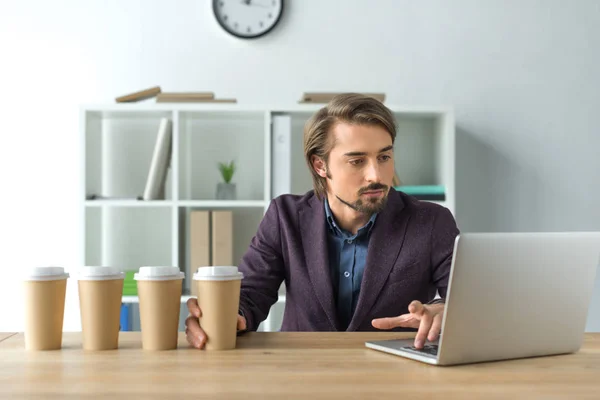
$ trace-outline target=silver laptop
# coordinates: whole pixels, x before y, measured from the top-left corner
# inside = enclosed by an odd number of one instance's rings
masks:
[[[569,232],[565,233],[474,233],[462,234],[456,237],[440,340],[426,343],[423,350],[413,348],[414,340],[366,341],[366,347],[436,365],[451,365],[571,353],[578,351],[581,347],[597,269],[600,258],[600,232]]]

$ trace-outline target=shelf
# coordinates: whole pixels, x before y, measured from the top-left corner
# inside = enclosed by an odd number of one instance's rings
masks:
[[[212,257],[213,226],[222,227],[212,219],[216,211],[230,212],[232,222],[231,247],[232,257],[230,265],[238,265],[246,252],[276,192],[302,195],[313,188],[313,182],[303,153],[303,133],[307,120],[326,104],[297,104],[296,100],[285,104],[156,103],[151,100],[137,103],[85,105],[80,109],[83,159],[83,179],[80,198],[83,203],[83,264],[88,265],[114,265],[130,271],[142,265],[176,265],[186,274],[181,299],[182,311],[190,295],[192,264],[205,265],[211,261],[192,261],[192,245],[199,242],[191,243],[191,215],[208,217],[193,225],[209,236],[208,248],[202,247],[205,257]],[[455,201],[455,130],[453,108],[444,106],[399,106],[385,103],[394,115],[398,126],[395,150],[395,167],[402,184],[411,186],[436,185],[444,187],[445,200],[420,200],[441,205],[454,213]],[[136,200],[144,191],[162,117],[172,121],[171,159],[165,185],[164,200]],[[217,187],[223,180],[217,164],[234,160],[238,166],[232,181],[236,186],[235,200],[218,200]],[[285,307],[285,290],[279,289],[279,299],[261,326],[268,331],[278,331]],[[139,303],[139,296],[122,296],[123,303]],[[92,200],[84,196],[94,193],[106,196]],[[290,139],[281,141],[282,132]]]
[[[208,208],[212,209],[223,208],[262,208],[268,203],[260,200],[193,200],[186,200],[174,203],[181,207],[200,208]]]
[[[174,206],[196,208],[218,209],[237,208],[262,208],[269,203],[261,200],[188,200],[176,201],[166,200],[152,201],[130,200],[88,200],[84,202],[86,207],[169,207]]]
[[[122,296],[122,303],[139,303],[139,297],[137,296],[126,295]],[[186,303],[188,299],[192,297],[193,296],[187,295],[182,295],[181,298],[181,303]]]
[[[173,205],[175,203],[173,201],[165,200],[141,201],[143,200],[85,200],[85,207],[168,207]]]
[[[122,303],[139,303],[139,297],[137,296],[122,296]],[[181,298],[181,303],[185,303],[191,298],[196,296],[185,295],[182,295]],[[278,303],[284,303],[286,299],[285,295],[279,295],[278,298]]]

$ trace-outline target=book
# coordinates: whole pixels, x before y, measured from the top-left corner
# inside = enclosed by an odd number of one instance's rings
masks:
[[[173,101],[190,101],[203,100],[214,99],[214,92],[162,92],[156,96],[156,102]]]
[[[302,94],[303,95],[299,103],[327,103],[336,96],[343,93],[341,92],[338,93],[334,92],[307,92]],[[375,98],[381,102],[385,101],[385,93],[362,93],[363,95]]]
[[[117,103],[131,102],[135,102],[147,99],[153,97],[157,96],[161,91],[160,86],[156,86],[136,92],[121,96],[115,99]]]
[[[172,124],[169,118],[162,118],[160,124],[148,175],[143,196],[143,200],[154,200],[165,199],[165,188],[166,178],[171,157],[172,137]]]
[[[156,102],[159,103],[226,103],[235,103],[238,101],[235,99],[218,99],[214,97],[214,93],[210,92],[183,92],[181,93],[162,93],[156,96]]]
[[[237,103],[237,99],[174,99],[172,98],[166,99],[162,98],[164,99],[157,99],[157,103]]]
[[[189,233],[190,259],[190,271],[185,275],[192,277],[199,267],[210,266],[210,237],[209,224],[210,212],[202,210],[195,210],[190,212],[190,229]],[[191,296],[197,296],[197,286],[192,279],[189,279],[190,290]]]

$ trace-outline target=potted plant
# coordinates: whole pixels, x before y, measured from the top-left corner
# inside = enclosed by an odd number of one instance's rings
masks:
[[[217,196],[216,196],[218,200],[234,200],[236,197],[236,187],[235,183],[231,183],[234,174],[236,169],[235,163],[233,160],[229,163],[224,163],[220,162],[218,165],[220,172],[224,182],[219,182],[217,186]]]

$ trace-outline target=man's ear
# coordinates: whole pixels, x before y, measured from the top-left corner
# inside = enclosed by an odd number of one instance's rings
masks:
[[[319,157],[315,155],[314,154],[311,158],[311,160],[312,166],[318,175],[324,178],[327,178],[327,170],[325,162]]]

